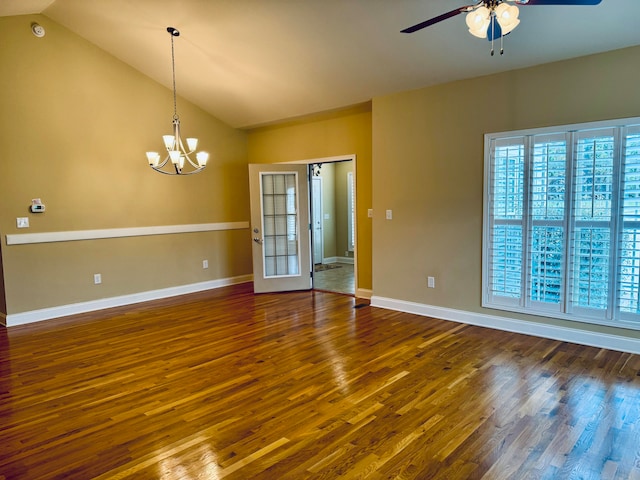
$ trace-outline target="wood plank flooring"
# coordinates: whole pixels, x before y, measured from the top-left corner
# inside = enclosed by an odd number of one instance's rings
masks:
[[[0,330],[0,479],[366,479],[640,479],[640,357],[632,355],[447,322],[365,306],[355,309],[355,298],[321,291],[254,295],[247,284],[172,299]]]

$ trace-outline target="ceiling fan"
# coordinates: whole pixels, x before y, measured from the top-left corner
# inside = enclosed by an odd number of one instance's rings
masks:
[[[487,38],[490,42],[497,38],[501,38],[511,32],[520,22],[518,18],[519,12],[517,5],[564,5],[587,6],[598,5],[603,0],[477,0],[474,4],[463,6],[402,30],[401,33],[412,33],[463,13],[467,13],[466,22],[471,34],[480,38]],[[492,46],[491,55],[494,53]],[[501,54],[504,52],[501,47]]]

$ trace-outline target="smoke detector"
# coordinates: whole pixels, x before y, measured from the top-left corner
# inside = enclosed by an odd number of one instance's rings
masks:
[[[31,28],[32,32],[35,36],[40,38],[45,36],[45,29],[40,25],[36,23],[32,23]]]

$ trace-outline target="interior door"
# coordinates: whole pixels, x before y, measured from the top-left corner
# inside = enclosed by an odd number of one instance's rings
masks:
[[[255,293],[312,289],[311,268],[308,175],[306,165],[279,164],[249,164],[252,249],[254,280],[254,289]]]
[[[312,177],[312,191],[311,195],[312,199],[312,213],[311,217],[313,225],[312,236],[313,234],[313,264],[321,264],[323,260],[323,222],[322,199],[322,179],[319,177]]]

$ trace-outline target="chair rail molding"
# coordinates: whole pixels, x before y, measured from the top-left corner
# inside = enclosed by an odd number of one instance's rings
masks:
[[[73,241],[142,236],[187,233],[244,229],[249,229],[249,221],[241,221],[239,222],[229,222],[198,224],[172,225],[105,229],[50,232],[19,234],[6,234],[6,245],[17,245]]]

